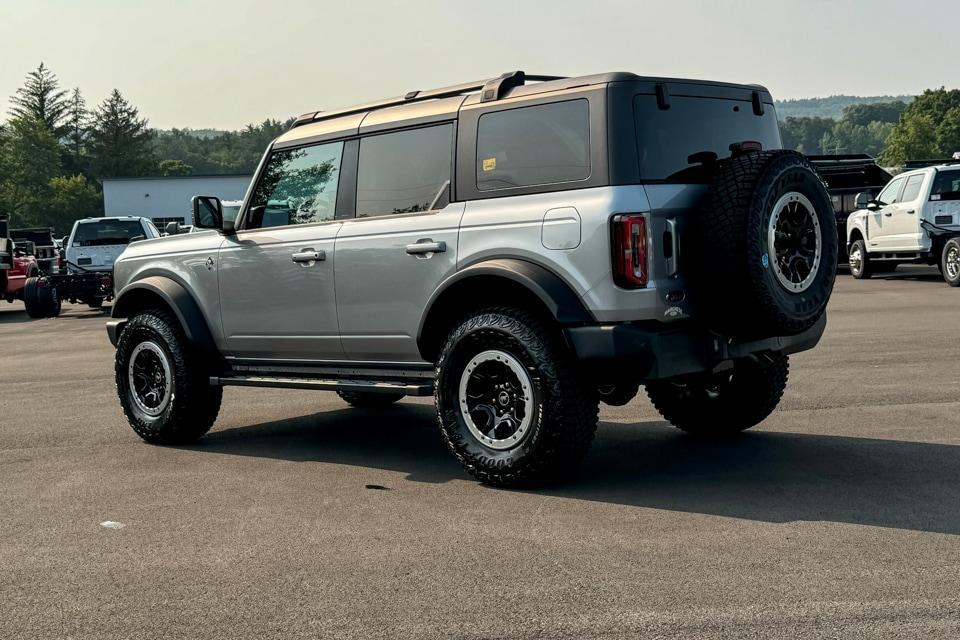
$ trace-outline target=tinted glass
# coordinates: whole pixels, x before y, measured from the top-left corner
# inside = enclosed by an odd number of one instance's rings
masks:
[[[931,200],[960,200],[960,170],[941,170],[936,173],[931,190]]]
[[[730,157],[730,144],[748,141],[759,142],[764,149],[780,149],[781,143],[775,111],[771,105],[765,105],[764,115],[756,116],[751,102],[725,99],[671,96],[669,110],[658,109],[656,96],[650,95],[637,95],[634,99],[634,110],[640,171],[640,178],[647,180],[704,181],[710,178],[698,163],[690,163],[690,156],[702,152],[715,153],[718,159]]]
[[[147,235],[139,220],[105,220],[78,224],[72,241],[72,245],[85,246],[116,245],[127,245],[133,237]]]
[[[904,181],[904,178],[897,178],[885,187],[876,200],[881,204],[892,204],[898,202],[896,196],[897,196]]]
[[[590,176],[589,104],[585,99],[520,108],[485,114],[479,118],[477,149],[477,189],[490,190],[584,180]]]
[[[912,202],[918,198],[923,181],[924,175],[919,174],[910,177],[907,182],[902,195],[899,201],[906,202]]]
[[[253,193],[246,228],[259,228],[313,223],[334,219],[335,207],[343,145],[342,141],[323,145],[273,152]]]
[[[452,125],[443,125],[368,137],[360,140],[356,212],[358,217],[425,211],[444,207],[448,203],[452,156]]]

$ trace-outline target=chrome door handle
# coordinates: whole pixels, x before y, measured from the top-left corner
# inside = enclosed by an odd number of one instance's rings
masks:
[[[298,263],[311,263],[325,260],[325,251],[321,250],[317,251],[311,249],[307,249],[291,255],[291,257],[293,262]]]
[[[441,253],[446,251],[446,244],[444,241],[434,242],[428,239],[425,239],[413,244],[406,245],[406,254],[419,255],[435,253]]]

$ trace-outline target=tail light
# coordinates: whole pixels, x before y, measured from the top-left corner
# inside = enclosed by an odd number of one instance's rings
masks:
[[[65,270],[66,264],[65,258],[63,254],[61,252],[58,257],[57,263],[58,271],[62,271]]]
[[[641,288],[646,287],[648,282],[647,263],[647,237],[646,218],[641,214],[625,214],[616,216],[612,219],[613,231],[613,271],[616,284],[625,288]]]

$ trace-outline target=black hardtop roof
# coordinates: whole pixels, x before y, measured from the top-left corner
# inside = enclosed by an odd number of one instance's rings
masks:
[[[529,96],[575,88],[626,82],[672,85],[704,86],[752,91],[760,93],[765,103],[772,100],[768,90],[761,85],[663,77],[642,76],[629,72],[610,72],[573,77],[534,75],[519,71],[505,73],[495,78],[465,83],[423,91],[415,90],[400,96],[347,107],[331,111],[314,111],[305,113],[296,118],[293,127],[355,114],[359,114],[410,103],[478,93],[473,102],[488,102],[506,98]],[[536,84],[526,84],[533,80]]]

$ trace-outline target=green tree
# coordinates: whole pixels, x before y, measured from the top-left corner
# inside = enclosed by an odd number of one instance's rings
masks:
[[[882,158],[885,163],[899,165],[908,160],[927,158],[948,157],[960,149],[956,146],[960,141],[960,90],[948,90],[942,88],[934,90],[927,90],[906,108],[901,118],[888,139]]]
[[[15,118],[23,118],[32,117],[42,122],[54,135],[57,140],[67,133],[64,124],[69,107],[66,97],[67,91],[59,89],[59,83],[57,77],[41,62],[38,68],[27,75],[24,86],[18,89],[10,99],[11,103],[10,114]]]
[[[101,193],[81,174],[71,176],[58,176],[49,181],[49,200],[43,216],[38,220],[42,225],[53,227],[59,235],[64,235],[69,232],[73,224],[77,219],[99,215],[103,210]]]
[[[68,102],[68,108],[65,120],[67,129],[65,137],[66,155],[66,163],[72,171],[78,173],[83,171],[86,166],[86,145],[89,134],[90,114],[86,107],[86,103],[79,88],[74,88]]]
[[[61,170],[60,147],[45,122],[31,116],[12,118],[0,136],[0,209],[12,215],[11,226],[29,226],[37,223],[49,196],[49,181],[59,175]]]
[[[841,120],[856,125],[865,127],[874,122],[897,124],[907,105],[903,100],[894,102],[884,102],[869,104],[855,104],[844,108]]]
[[[821,143],[825,135],[831,131],[836,122],[833,118],[815,117],[788,117],[781,124],[781,134],[784,148],[793,149],[809,155],[823,154]]]
[[[186,176],[192,174],[192,167],[181,160],[173,160],[169,159],[160,161],[158,166],[160,175],[165,176]]]
[[[110,96],[93,112],[92,121],[88,144],[92,174],[98,177],[135,176],[144,175],[157,171],[157,165],[152,146],[153,135],[146,119],[140,119],[138,110],[129,103],[118,90],[114,89]]]

